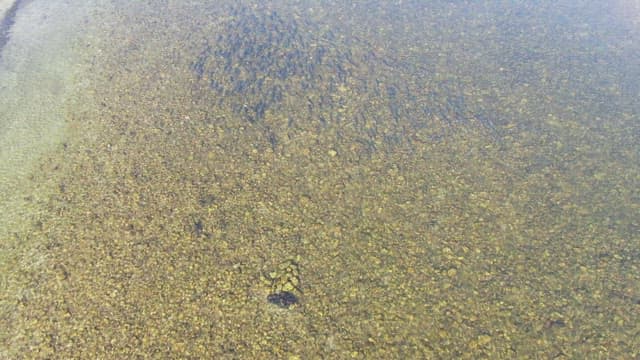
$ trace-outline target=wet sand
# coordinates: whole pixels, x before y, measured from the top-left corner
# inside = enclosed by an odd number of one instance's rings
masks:
[[[2,51],[9,39],[9,33],[12,26],[15,20],[15,15],[17,12],[19,4],[19,1],[12,3],[6,3],[4,4],[0,3],[0,55]]]
[[[89,2],[69,10],[62,2],[53,1],[37,4],[23,2],[17,13],[0,61],[0,317],[2,325],[0,332],[0,358],[15,358],[10,351],[13,341],[19,332],[21,321],[17,316],[18,299],[26,294],[30,294],[37,285],[34,277],[48,267],[47,252],[40,247],[43,239],[34,235],[33,231],[42,217],[51,216],[46,205],[58,189],[60,173],[43,167],[52,160],[71,134],[66,127],[67,109],[72,108],[76,111],[85,107],[82,96],[83,90],[80,74],[82,60],[79,54],[73,50],[78,44],[78,36],[85,33],[78,29],[78,12],[82,13]]]
[[[14,0],[0,0],[0,19],[3,19],[5,15],[5,14],[11,7],[15,2]]]

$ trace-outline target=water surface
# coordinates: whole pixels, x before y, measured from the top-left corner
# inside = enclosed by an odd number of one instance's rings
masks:
[[[259,4],[248,2],[119,2],[84,9],[101,22],[85,21],[91,32],[74,43],[82,70],[74,79],[75,101],[65,108],[64,142],[50,148],[33,174],[34,185],[50,182],[46,195],[37,191],[39,214],[26,219],[12,237],[27,242],[38,263],[3,270],[16,292],[5,291],[7,334],[1,338],[8,357],[169,358],[632,358],[639,355],[640,292],[638,240],[639,197],[638,46],[630,40],[638,36],[637,6],[623,1],[607,6],[594,2],[419,2],[282,1]]]

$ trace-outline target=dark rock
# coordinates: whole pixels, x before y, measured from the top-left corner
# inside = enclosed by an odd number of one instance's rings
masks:
[[[283,291],[281,292],[273,293],[267,296],[267,299],[269,303],[276,305],[282,308],[287,308],[287,309],[291,307],[299,302],[299,300],[297,296],[291,292],[287,291]]]

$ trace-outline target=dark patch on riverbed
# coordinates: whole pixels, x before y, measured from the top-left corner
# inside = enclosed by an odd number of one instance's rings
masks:
[[[314,107],[314,101],[309,98],[310,94],[319,93],[325,94],[321,100],[323,105],[330,107],[337,105],[329,95],[345,82],[349,74],[352,61],[348,52],[334,45],[336,37],[331,31],[323,31],[308,19],[301,17],[295,17],[267,7],[256,9],[245,7],[236,7],[231,12],[232,16],[217,36],[210,39],[198,58],[192,63],[192,69],[200,80],[215,93],[219,105],[230,108],[232,112],[252,123],[261,122],[265,117],[267,112],[281,109],[283,103],[288,101],[303,102],[302,106]]]
[[[306,128],[310,131],[334,131],[337,138],[350,138],[351,142],[361,144],[369,152],[384,147],[392,147],[407,141],[408,134],[423,142],[441,138],[445,133],[458,132],[466,128],[482,133],[495,140],[499,137],[499,115],[465,84],[453,79],[439,79],[427,58],[420,58],[419,71],[401,55],[382,53],[367,40],[356,36],[345,37],[340,35],[343,31],[304,14],[264,5],[256,7],[237,6],[232,8],[228,20],[220,22],[218,31],[210,33],[201,51],[191,64],[191,69],[196,79],[194,94],[216,111],[227,113],[264,129],[264,143],[276,150],[283,139],[294,138],[293,129]]]

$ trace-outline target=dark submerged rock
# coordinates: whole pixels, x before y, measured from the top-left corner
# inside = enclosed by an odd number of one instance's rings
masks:
[[[300,301],[297,296],[291,292],[287,291],[280,292],[274,293],[268,295],[267,298],[268,302],[282,308],[289,308],[296,304]]]

